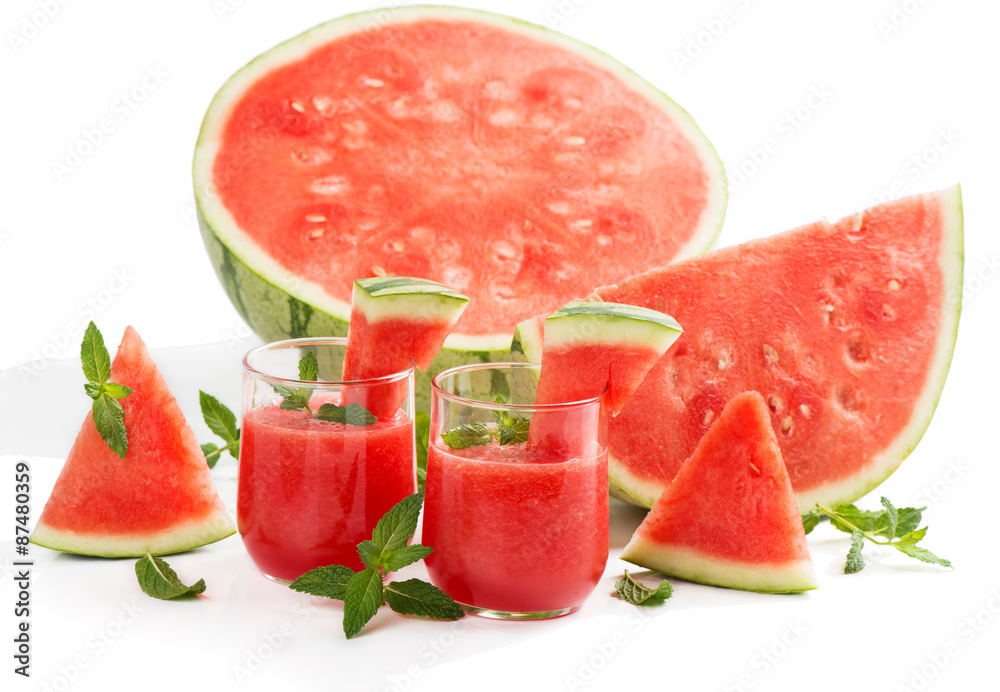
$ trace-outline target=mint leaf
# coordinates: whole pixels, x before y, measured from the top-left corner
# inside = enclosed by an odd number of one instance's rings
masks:
[[[918,527],[922,518],[922,513],[927,507],[917,508],[906,507],[897,509],[897,517],[896,534],[901,536],[915,531]]]
[[[110,375],[111,360],[104,343],[103,337],[93,321],[90,321],[86,329],[81,346],[81,359],[83,371],[89,382],[100,384],[107,382]]]
[[[464,424],[449,430],[441,435],[442,440],[445,444],[454,449],[460,449],[488,444],[492,441],[492,431],[485,423],[475,422],[474,423]]]
[[[833,526],[839,530],[849,534],[857,530],[867,533],[878,533],[884,531],[886,524],[885,514],[881,511],[877,512],[857,509],[853,504],[847,504],[838,507],[834,512],[828,515]]]
[[[406,497],[389,510],[377,523],[373,531],[373,541],[383,555],[389,551],[394,551],[405,545],[414,535],[424,496],[421,492]]]
[[[899,551],[911,557],[927,563],[936,564],[951,568],[952,566],[949,560],[937,556],[930,551],[913,543],[904,541],[892,544]]]
[[[822,520],[824,515],[820,512],[815,510],[802,515],[802,518],[804,533],[809,534]]]
[[[526,442],[528,438],[530,419],[523,417],[521,418],[510,418],[510,424],[501,428],[498,440],[499,444],[503,445],[508,444],[516,444]]]
[[[885,509],[885,529],[884,534],[887,539],[891,541],[895,537],[897,528],[898,518],[898,512],[894,505],[887,498],[883,496],[880,501]]]
[[[228,446],[239,443],[240,432],[237,426],[236,416],[233,412],[214,397],[199,389],[199,401],[203,419],[210,430],[225,441]],[[238,456],[238,449],[234,456]]]
[[[433,548],[419,544],[413,544],[411,545],[405,545],[397,549],[384,554],[382,558],[382,566],[385,572],[394,572],[399,570],[426,557],[433,552]]]
[[[293,590],[331,599],[344,600],[348,583],[355,573],[352,569],[342,565],[332,565],[313,569],[301,575],[288,586]]]
[[[384,598],[392,610],[401,614],[422,616],[442,620],[455,620],[463,618],[465,614],[461,607],[446,594],[431,584],[415,578],[400,582],[391,582],[384,586]]]
[[[121,404],[116,400],[102,393],[94,401],[92,407],[93,420],[97,430],[110,449],[121,458],[125,459],[128,446],[127,434],[123,419],[124,413]]]
[[[143,592],[152,597],[164,600],[172,599],[204,592],[206,585],[203,579],[190,586],[185,586],[166,562],[159,558],[154,556],[147,550],[145,556],[136,562],[135,571],[138,582]]]
[[[354,401],[346,406],[340,406],[329,403],[322,404],[317,413],[314,414],[314,418],[325,421],[357,426],[365,426],[377,423],[378,419],[363,406]]]
[[[370,540],[365,540],[357,545],[357,552],[363,563],[367,568],[378,569],[381,567],[382,557],[382,551],[375,543]]]
[[[117,400],[132,393],[131,389],[123,385],[109,382],[111,367],[111,360],[100,332],[92,320],[86,329],[81,346],[81,362],[84,373],[89,381],[84,385],[86,394],[93,399],[92,416],[96,429],[112,451],[124,460],[128,446],[127,433],[123,420],[124,414],[122,406]]]
[[[864,535],[861,531],[853,531],[852,537],[851,547],[847,556],[844,572],[847,574],[854,573],[864,568],[865,564],[862,554]]]
[[[313,352],[307,352],[300,360],[298,365],[299,373],[299,380],[306,381],[317,381],[318,375],[318,365],[316,357]]]
[[[221,454],[217,445],[210,443],[206,443],[200,445],[200,446],[209,468],[214,468]]]
[[[357,635],[376,613],[379,607],[384,603],[383,588],[380,573],[374,569],[369,568],[354,574],[349,580],[345,588],[344,603],[343,630],[347,639],[352,638]]]
[[[620,598],[631,604],[648,606],[660,604],[672,596],[672,587],[666,580],[662,580],[656,589],[650,589],[636,580],[625,570],[623,578],[615,581],[615,589]]]

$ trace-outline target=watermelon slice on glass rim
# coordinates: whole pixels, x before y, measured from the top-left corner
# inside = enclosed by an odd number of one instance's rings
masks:
[[[213,266],[238,311],[264,340],[346,333],[353,279],[387,275],[419,276],[449,285],[473,299],[430,371],[475,360],[505,359],[512,329],[520,321],[588,293],[594,286],[707,250],[721,226],[726,200],[725,175],[716,153],[688,114],[662,93],[604,53],[561,34],[525,22],[485,12],[445,7],[402,7],[347,16],[316,27],[264,53],[230,78],[216,95],[205,117],[194,156],[194,187],[202,234]]]

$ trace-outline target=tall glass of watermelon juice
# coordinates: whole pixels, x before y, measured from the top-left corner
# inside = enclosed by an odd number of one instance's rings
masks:
[[[244,359],[243,426],[241,436],[237,511],[239,531],[249,555],[264,575],[276,581],[290,582],[310,569],[338,563],[358,570],[363,567],[355,547],[370,536],[378,519],[399,501],[415,492],[415,472],[413,366],[387,377],[351,382],[338,382],[345,351],[346,339],[292,339],[252,349]],[[300,380],[300,360],[309,352],[315,355],[318,381]],[[370,410],[393,412],[376,419]]]
[[[538,619],[573,613],[593,590],[604,572],[609,546],[609,515],[607,469],[607,409],[604,395],[583,401],[539,406],[533,404],[539,366],[534,364],[493,363],[449,369],[434,377],[422,543],[435,549],[425,560],[431,581],[473,614],[500,619]],[[540,426],[545,434],[528,441],[528,426]]]

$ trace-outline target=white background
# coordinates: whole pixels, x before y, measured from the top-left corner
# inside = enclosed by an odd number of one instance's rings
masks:
[[[87,690],[132,685],[158,690],[188,682],[202,689],[511,689],[616,689],[645,686],[673,689],[996,689],[994,655],[1000,640],[1000,579],[991,523],[1000,474],[993,431],[997,423],[998,215],[996,211],[1000,58],[996,34],[1000,5],[982,1],[851,0],[835,3],[740,0],[701,3],[577,0],[475,4],[566,32],[613,55],[664,90],[692,114],[719,152],[731,177],[730,203],[720,243],[727,245],[875,204],[881,195],[923,192],[962,182],[965,208],[965,303],[952,372],[933,423],[915,453],[880,490],[898,502],[928,504],[928,547],[954,561],[953,572],[874,554],[862,574],[841,575],[846,540],[823,526],[810,539],[821,589],[805,596],[782,597],[747,594],[677,582],[674,599],[655,611],[641,612],[607,596],[625,564],[611,559],[604,580],[579,614],[547,623],[466,622],[461,628],[380,614],[367,636],[345,643],[337,604],[317,604],[258,578],[237,537],[170,560],[183,578],[208,581],[205,597],[185,603],[158,603],[138,592],[131,562],[73,558],[34,547],[32,680],[13,675],[13,462],[30,456],[34,470],[33,511],[39,513],[86,409],[76,358],[81,328],[94,316],[112,347],[128,323],[142,333],[200,438],[208,439],[197,412],[197,388],[214,391],[234,408],[238,405],[238,356],[253,342],[210,270],[194,218],[189,166],[201,118],[213,94],[230,75],[258,53],[324,20],[374,6],[361,2],[278,2],[274,0],[189,0],[177,3],[4,1],[0,14],[0,438],[0,518],[4,519],[0,606],[0,689]],[[111,130],[69,173],[54,170],[106,118]],[[641,515],[616,505],[614,558]],[[227,502],[236,497],[233,464],[224,461],[214,475]],[[132,107],[121,98],[134,90],[143,98]]]

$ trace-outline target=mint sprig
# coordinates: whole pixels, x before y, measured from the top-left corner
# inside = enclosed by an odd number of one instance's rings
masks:
[[[639,582],[625,569],[624,577],[615,582],[615,588],[619,598],[634,605],[648,606],[659,605],[672,596],[673,592],[671,584],[666,580],[662,580],[656,588],[652,589]]]
[[[927,508],[896,508],[886,497],[882,497],[881,502],[883,509],[879,511],[862,510],[851,504],[845,504],[833,509],[820,505],[802,517],[805,533],[810,533],[823,518],[828,518],[833,527],[851,535],[851,545],[845,565],[845,573],[854,573],[864,568],[865,564],[862,551],[865,540],[880,545],[890,546],[904,554],[921,561],[952,568],[950,561],[940,557],[918,544],[925,536],[928,527],[918,528],[922,518],[922,512]]]
[[[236,417],[234,413],[214,397],[199,389],[200,406],[203,418],[208,427],[226,443],[221,447],[213,443],[200,444],[209,468],[214,468],[223,451],[228,451],[233,458],[239,459],[239,449],[240,431],[236,424]]]
[[[362,541],[357,548],[365,568],[357,572],[343,565],[324,566],[306,572],[289,585],[292,590],[344,601],[343,630],[347,639],[357,636],[384,603],[397,613],[443,620],[455,620],[464,617],[464,612],[459,605],[437,587],[419,579],[385,582],[389,574],[426,557],[432,552],[431,548],[417,544],[408,544],[414,535],[423,499],[423,492],[406,497],[387,512],[376,525],[371,540]]]
[[[124,460],[128,447],[127,432],[124,423],[124,412],[122,406],[118,400],[131,394],[133,390],[121,384],[109,382],[111,366],[111,360],[101,333],[92,320],[86,329],[81,346],[81,358],[82,368],[88,381],[84,386],[85,391],[89,397],[93,399],[92,414],[96,429],[112,451]]]
[[[295,388],[282,385],[272,385],[273,390],[283,397],[280,408],[286,410],[300,410],[312,413],[309,402],[313,389],[309,387],[303,387]],[[298,364],[299,380],[316,382],[318,377],[318,364],[314,353],[310,351],[303,356]]]
[[[136,562],[135,571],[138,582],[143,592],[152,597],[163,600],[167,600],[202,593],[206,587],[204,579],[199,579],[195,584],[188,586],[182,583],[174,570],[162,559],[152,555],[148,549],[145,555]]]
[[[454,449],[459,449],[488,444],[495,439],[499,445],[506,445],[527,442],[530,423],[530,419],[526,417],[514,417],[504,410],[492,411],[494,425],[491,429],[486,423],[476,422],[460,425],[441,434],[442,440],[445,444]],[[506,403],[503,396],[497,396],[495,403],[502,404]]]
[[[324,421],[359,426],[367,426],[375,423],[379,420],[363,406],[357,403],[351,403],[345,406],[328,403],[322,404],[317,412],[313,412],[309,404],[314,389],[309,387],[290,387],[282,385],[272,385],[273,390],[283,398],[278,408],[285,410],[302,411],[312,414],[313,418]],[[314,352],[308,352],[300,360],[298,367],[300,381],[316,382],[318,377],[318,363]]]
[[[321,404],[319,410],[312,416],[316,419],[331,422],[337,422],[349,425],[364,426],[376,423],[378,419],[363,406],[353,402],[344,407],[330,403]]]

